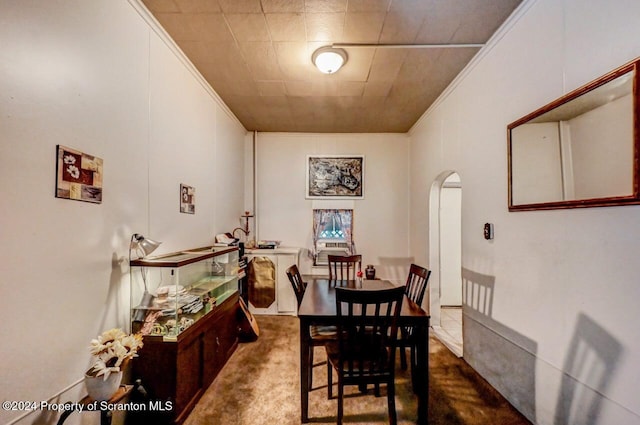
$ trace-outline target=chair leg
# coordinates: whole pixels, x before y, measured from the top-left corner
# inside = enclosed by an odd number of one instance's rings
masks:
[[[332,390],[333,383],[332,380],[332,370],[333,368],[330,362],[327,359],[327,377],[328,399],[330,399],[333,397]]]
[[[419,378],[417,375],[417,370],[416,347],[413,343],[410,347],[410,354],[411,368],[412,386],[415,393],[417,390],[417,381]]]
[[[388,407],[389,415],[389,419],[390,425],[397,425],[397,417],[395,403],[395,390],[394,381],[392,380],[389,382],[387,382]]]
[[[343,404],[344,388],[341,380],[339,375],[338,378],[338,412],[337,425],[342,425],[343,417]]]
[[[308,376],[309,388],[311,391],[313,388],[313,369],[314,351],[314,347],[312,344],[309,348],[309,354],[308,352],[309,362],[309,372]]]
[[[406,347],[402,345],[400,345],[399,348],[400,355],[401,365],[402,370],[407,370],[406,348]]]

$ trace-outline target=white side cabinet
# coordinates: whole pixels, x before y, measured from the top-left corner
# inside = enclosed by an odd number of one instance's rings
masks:
[[[246,251],[247,263],[247,279],[249,306],[250,311],[254,314],[285,314],[296,315],[297,301],[286,273],[287,268],[294,264],[298,265],[298,260],[300,249],[296,248],[277,248],[275,249],[255,249]]]

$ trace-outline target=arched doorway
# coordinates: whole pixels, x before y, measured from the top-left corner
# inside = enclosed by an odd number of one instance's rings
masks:
[[[461,309],[462,297],[461,258],[461,230],[462,184],[459,175],[453,171],[446,171],[438,176],[431,186],[429,216],[429,245],[430,259],[429,263],[432,271],[430,282],[430,304],[433,329],[437,337],[455,354],[459,356],[463,355],[462,336],[462,313]]]

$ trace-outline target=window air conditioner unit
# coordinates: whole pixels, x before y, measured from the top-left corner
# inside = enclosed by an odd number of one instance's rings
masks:
[[[317,251],[315,262],[316,265],[328,265],[328,255],[336,255],[345,256],[350,255],[350,251],[347,242],[332,242],[318,241],[316,244],[316,253]]]

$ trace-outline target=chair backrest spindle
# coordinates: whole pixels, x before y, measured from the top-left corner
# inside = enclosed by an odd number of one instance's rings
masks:
[[[361,271],[362,255],[340,256],[328,255],[329,279],[332,280],[354,280],[356,276],[357,272]]]

